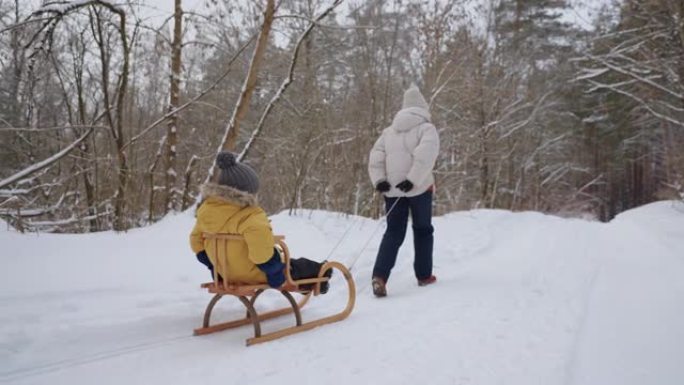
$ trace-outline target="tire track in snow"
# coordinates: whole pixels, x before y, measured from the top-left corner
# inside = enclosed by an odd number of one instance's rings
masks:
[[[44,374],[69,368],[88,364],[101,361],[120,356],[155,349],[194,338],[192,335],[185,335],[154,341],[98,352],[87,356],[75,357],[30,367],[22,368],[0,373],[0,381],[7,382]]]
[[[591,286],[591,277],[597,266],[592,264],[587,253],[591,244],[583,228],[591,223],[560,219],[561,218],[539,221],[534,213],[526,222],[520,222],[520,217],[510,221],[505,218],[499,219],[492,228],[492,236],[502,240],[486,252],[487,258],[478,259],[479,263],[473,264],[463,276],[493,277],[497,285],[503,285],[506,292],[490,314],[501,319],[490,326],[490,333],[497,333],[504,342],[490,341],[498,356],[499,370],[511,372],[506,376],[515,384],[515,378],[530,380],[530,376],[545,384],[564,383],[569,364],[573,356],[582,317],[582,309],[586,307],[587,287]],[[534,367],[528,366],[529,362],[537,362]]]
[[[596,264],[588,280],[585,293],[582,296],[582,302],[581,311],[577,323],[577,328],[574,334],[574,338],[569,353],[569,358],[566,362],[564,384],[567,385],[575,384],[575,374],[579,357],[579,347],[583,340],[592,296],[594,294],[596,283],[599,278],[604,267],[604,264],[600,256],[604,254],[596,251],[598,256],[596,259]],[[599,231],[594,231],[584,235],[583,255],[584,259],[589,259],[589,249],[591,244],[603,246],[602,240],[595,240],[591,243],[585,239],[594,237],[598,234],[603,234],[605,226],[604,224],[597,224]],[[581,231],[577,231],[576,236],[585,231],[584,227]],[[603,238],[602,235],[597,238]]]
[[[569,364],[566,385],[611,382],[624,384],[669,383],[676,378],[682,379],[681,359],[683,334],[681,327],[684,288],[677,273],[681,267],[681,251],[670,247],[681,247],[679,243],[667,244],[681,234],[682,227],[671,223],[658,223],[637,215],[636,218],[617,218],[605,226],[594,243],[598,245],[596,258],[601,264],[588,295],[587,308],[580,332],[573,361]],[[674,232],[668,238],[662,235],[668,231]]]

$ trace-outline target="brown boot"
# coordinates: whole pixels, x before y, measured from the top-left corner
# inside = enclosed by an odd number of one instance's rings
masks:
[[[372,278],[372,282],[373,294],[377,297],[384,297],[387,295],[386,288],[386,284],[384,280],[382,278],[378,277],[374,277]]]
[[[432,275],[430,277],[423,279],[419,279],[418,281],[418,285],[421,286],[426,286],[435,283],[437,279],[436,276]]]

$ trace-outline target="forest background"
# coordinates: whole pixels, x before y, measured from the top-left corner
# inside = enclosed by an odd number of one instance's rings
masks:
[[[480,207],[536,211],[609,220],[622,211],[659,199],[684,199],[684,3],[680,0],[629,0],[602,3],[564,0],[451,0],[429,1],[288,0],[238,1],[219,0],[171,1],[168,13],[150,12],[156,2],[88,0],[35,2],[0,0],[0,217],[21,231],[84,232],[137,228],[194,205],[219,149],[233,150],[258,170],[261,180],[260,202],[269,213],[307,208],[367,216],[381,215],[380,199],[367,178],[367,152],[400,107],[404,89],[415,82],[427,98],[442,144],[436,167],[435,214]]]

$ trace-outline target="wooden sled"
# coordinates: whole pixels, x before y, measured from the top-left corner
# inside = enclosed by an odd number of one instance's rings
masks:
[[[288,301],[290,306],[260,314],[256,312],[255,303],[261,293],[270,288],[267,284],[250,285],[229,283],[217,280],[219,275],[215,274],[213,282],[205,283],[200,286],[214,295],[206,308],[202,327],[194,330],[194,335],[204,335],[249,324],[254,326],[254,337],[246,339],[247,346],[272,340],[308,330],[323,325],[343,320],[352,312],[355,302],[355,285],[351,274],[345,266],[338,262],[326,262],[321,268],[317,278],[293,280],[290,274],[290,254],[283,236],[276,236],[276,243],[282,250],[285,258],[286,270],[286,283],[280,292]],[[320,292],[320,284],[329,280],[323,274],[331,269],[338,270],[344,277],[347,283],[348,293],[348,300],[346,306],[341,312],[325,317],[307,322],[302,321],[301,311],[312,296],[318,296]],[[212,311],[219,300],[226,295],[235,296],[245,307],[247,312],[245,317],[236,320],[210,325]],[[204,239],[209,241],[207,252],[215,253],[218,262],[225,260],[226,243],[230,241],[245,241],[241,236],[230,234],[217,234],[203,233]],[[296,325],[291,327],[263,334],[261,330],[261,322],[288,314],[294,314]],[[304,296],[298,303],[291,293],[299,293]],[[302,285],[309,285],[306,290]]]

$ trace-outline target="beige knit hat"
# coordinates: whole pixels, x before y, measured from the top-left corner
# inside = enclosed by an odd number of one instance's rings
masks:
[[[403,102],[402,108],[404,109],[412,107],[419,107],[429,111],[429,106],[421,93],[416,85],[412,84],[404,93]]]

